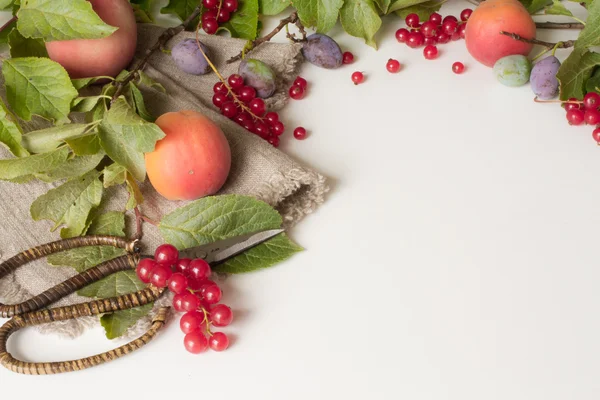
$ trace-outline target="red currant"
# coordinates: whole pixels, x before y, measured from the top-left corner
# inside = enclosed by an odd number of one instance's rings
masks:
[[[235,103],[231,101],[226,101],[228,102],[223,103],[221,109],[221,113],[226,117],[231,119],[232,118],[236,116],[238,112],[237,107]]]
[[[228,78],[228,82],[231,87],[231,88],[235,89],[242,88],[244,84],[244,80],[243,77],[237,74],[233,74]]]
[[[214,9],[218,7],[219,5],[219,0],[202,0],[202,4],[208,9]]]
[[[301,140],[305,139],[307,133],[305,128],[303,127],[298,127],[294,130],[293,134],[296,139]]]
[[[217,31],[219,26],[217,20],[215,19],[210,18],[209,20],[208,18],[202,22],[202,27],[205,32],[210,35],[215,34]]]
[[[464,9],[460,14],[460,19],[463,21],[467,21],[470,17],[473,11],[472,9],[466,8],[468,9]]]
[[[229,11],[224,9],[225,8],[221,8],[219,11],[217,21],[221,23],[224,23],[229,21],[231,16]]]
[[[449,42],[450,40],[450,36],[443,32],[440,32],[436,37],[436,39],[437,43],[444,44]]]
[[[411,32],[408,37],[407,42],[406,42],[409,47],[413,48],[417,48],[423,45],[424,43],[424,37],[422,33],[417,31],[418,32]]]
[[[188,276],[188,288],[194,291],[197,291],[201,289],[202,285],[204,285],[205,281],[206,280],[197,280],[193,278]]]
[[[138,264],[136,271],[138,277],[142,282],[146,283],[150,283],[151,274],[153,269],[158,265],[154,260],[147,258],[141,260]]]
[[[152,270],[150,278],[150,283],[159,288],[163,288],[167,286],[167,282],[172,275],[172,271],[167,265],[159,264]]]
[[[158,247],[155,252],[154,257],[155,261],[159,264],[163,264],[169,266],[169,267],[177,262],[179,257],[179,253],[177,249],[173,245],[167,244],[163,244]]]
[[[595,92],[590,92],[585,95],[583,101],[583,105],[585,109],[592,109],[597,110],[600,106],[600,94],[599,94]]]
[[[190,262],[189,268],[189,276],[198,281],[206,280],[211,274],[211,269],[209,264],[203,259],[195,259]]]
[[[356,85],[360,84],[364,82],[364,75],[362,72],[356,71],[351,76],[351,78],[355,85]]]
[[[242,111],[235,116],[235,122],[242,126],[250,122],[252,122],[252,117],[246,111]]]
[[[275,112],[267,112],[264,117],[268,122],[271,126],[276,122],[280,121],[279,120],[279,115]]]
[[[221,107],[223,103],[227,101],[228,99],[227,95],[218,93],[213,96],[212,101],[215,106],[219,108]]]
[[[430,15],[429,20],[430,21],[437,25],[440,25],[442,22],[442,16],[438,13],[435,12]]]
[[[595,141],[600,145],[600,127],[598,127],[592,132],[592,136]]]
[[[201,289],[201,293],[205,302],[210,305],[216,304],[220,301],[222,296],[222,292],[218,285],[214,284],[212,285],[205,286]]]
[[[253,87],[249,86],[245,86],[240,89],[239,93],[239,97],[243,102],[248,103],[253,99],[256,97],[256,91]]]
[[[236,11],[238,7],[238,0],[223,0],[222,7],[224,9],[230,12],[231,13]]]
[[[400,65],[399,61],[398,61],[394,59],[389,59],[386,65],[386,69],[391,73],[397,73],[400,69],[401,65]]]
[[[261,117],[265,112],[266,108],[265,104],[263,100],[259,98],[254,98],[249,104],[250,109],[254,115]]]
[[[218,304],[211,310],[210,314],[210,318],[213,325],[219,327],[223,327],[228,325],[232,322],[233,318],[233,314],[231,308],[223,304]]]
[[[297,86],[304,90],[306,90],[308,84],[306,80],[303,78],[299,76],[294,80],[293,85],[293,86]]]
[[[197,311],[186,312],[181,318],[180,321],[180,327],[181,331],[185,334],[201,330],[204,320],[204,313]]]
[[[407,25],[408,26],[414,28],[418,27],[419,25],[419,17],[417,14],[413,13],[406,15],[405,21]]]
[[[437,47],[432,45],[429,45],[424,48],[424,55],[426,59],[431,60],[435,59],[438,55],[438,51]]]
[[[597,110],[599,109],[587,109],[586,111],[585,109],[584,119],[585,123],[589,125],[596,125],[600,124],[600,111]]]
[[[396,31],[395,36],[398,42],[401,43],[406,43],[410,32],[406,29],[405,28],[401,28]]]
[[[247,121],[242,125],[244,128],[250,132],[254,132],[255,129],[255,125],[253,121]]]
[[[464,24],[460,24],[457,29],[457,33],[459,34],[460,38],[464,39],[466,34],[466,28],[467,24],[465,22]]]
[[[424,41],[424,45],[428,46],[429,45],[436,45],[437,43],[437,39],[434,37],[425,37]]]
[[[207,350],[208,346],[208,340],[204,334],[200,332],[193,332],[187,334],[184,338],[184,345],[187,351],[193,354],[199,354]]]
[[[179,273],[174,273],[169,279],[167,283],[170,291],[176,294],[181,294],[187,289],[188,285],[188,280],[183,274]]]
[[[421,25],[421,31],[426,38],[429,37],[433,37],[435,36],[437,32],[437,28],[436,24],[430,21],[427,21]]]
[[[272,124],[272,130],[274,134],[274,135],[279,136],[283,134],[285,130],[285,126],[284,125],[281,121],[278,121]]]
[[[564,105],[566,111],[574,110],[578,110],[582,108],[582,104],[578,99],[574,98],[570,98]]]
[[[570,125],[580,125],[584,122],[585,114],[583,110],[575,109],[573,110],[568,110],[566,116],[568,121]]]
[[[208,19],[216,19],[218,18],[218,14],[216,9],[211,9],[205,11],[202,16],[202,22],[203,22]]]
[[[442,23],[449,21],[458,22],[458,20],[455,16],[449,15],[445,17],[444,16]]]
[[[183,299],[185,295],[183,294],[176,294],[173,298],[173,305],[174,309],[178,312],[182,312],[186,310],[183,309]]]
[[[188,311],[188,312],[197,310],[200,305],[200,299],[195,295],[191,293],[185,293],[181,301],[181,306],[184,311]]]
[[[254,133],[255,133],[259,136],[264,139],[268,138],[270,131],[269,127],[266,123],[261,121],[257,121],[254,126]]]
[[[465,68],[464,64],[460,62],[456,62],[452,64],[452,69],[455,74],[461,74],[464,72]]]
[[[211,349],[218,352],[223,351],[227,349],[229,345],[229,340],[226,334],[225,334],[221,332],[216,332],[210,337],[209,341],[209,345]]]
[[[349,52],[344,52],[343,55],[343,64],[350,64],[354,61],[354,57],[353,53]]]
[[[455,33],[458,27],[458,23],[454,20],[445,20],[442,25],[442,29],[444,33],[451,36],[454,32]]]
[[[280,142],[280,140],[278,136],[272,135],[267,140],[272,146],[277,148],[279,146]]]
[[[456,32],[452,33],[451,38],[452,41],[457,41],[461,39],[461,36],[459,32],[458,31],[454,31]]]
[[[290,87],[289,92],[290,99],[291,98],[297,100],[299,100],[303,98],[304,96],[304,89],[302,89],[302,87],[293,85],[295,86]]]
[[[216,95],[218,93],[227,95],[229,91],[228,90],[227,86],[222,82],[217,82],[213,87],[213,91]]]

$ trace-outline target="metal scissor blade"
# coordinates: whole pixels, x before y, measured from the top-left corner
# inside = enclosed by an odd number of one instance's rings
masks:
[[[241,253],[266,241],[283,232],[285,229],[274,229],[235,237],[218,241],[208,244],[182,250],[180,253],[180,258],[202,258],[211,264],[223,262]]]

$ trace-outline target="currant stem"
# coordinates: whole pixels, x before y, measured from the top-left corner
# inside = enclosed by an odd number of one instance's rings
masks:
[[[583,104],[583,101],[573,101],[569,100],[565,101],[561,100],[542,100],[537,97],[537,96],[534,98],[534,102],[539,103],[558,103],[565,104],[563,103],[578,104]]]
[[[575,40],[571,40],[554,43],[544,41],[536,39],[528,39],[521,36],[515,33],[505,32],[507,31],[501,31],[500,34],[508,36],[515,40],[527,43],[543,46],[549,49],[556,48],[569,48],[574,46],[576,42]]]

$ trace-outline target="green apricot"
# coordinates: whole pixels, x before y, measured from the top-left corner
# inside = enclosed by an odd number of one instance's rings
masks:
[[[506,86],[515,87],[524,85],[529,81],[532,68],[532,65],[530,61],[526,56],[520,55],[510,55],[512,56],[507,56],[500,59],[496,62],[493,68],[493,72],[498,81]]]

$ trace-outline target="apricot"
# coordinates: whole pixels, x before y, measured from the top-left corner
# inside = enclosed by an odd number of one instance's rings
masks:
[[[226,181],[231,167],[231,154],[229,144],[222,130],[208,118],[195,111],[185,110],[177,112],[171,112],[161,115],[155,122],[163,131],[166,136],[156,143],[155,150],[145,154],[145,158],[148,177],[154,188],[164,197],[170,200],[194,200],[206,196],[214,194],[219,191]]]
[[[119,28],[107,38],[54,41],[46,43],[46,48],[51,59],[62,65],[73,79],[100,76],[110,76],[114,77],[129,65],[134,55],[137,42],[137,27],[134,12],[128,0],[89,0],[94,10],[106,24]]]
[[[536,25],[526,8],[517,0],[486,0],[475,9],[468,21],[465,32],[465,40],[468,51],[476,60],[491,68],[500,58],[511,55],[528,55],[532,49],[533,45],[515,40],[499,33],[503,31],[515,33],[529,39],[534,38],[536,33]]]

